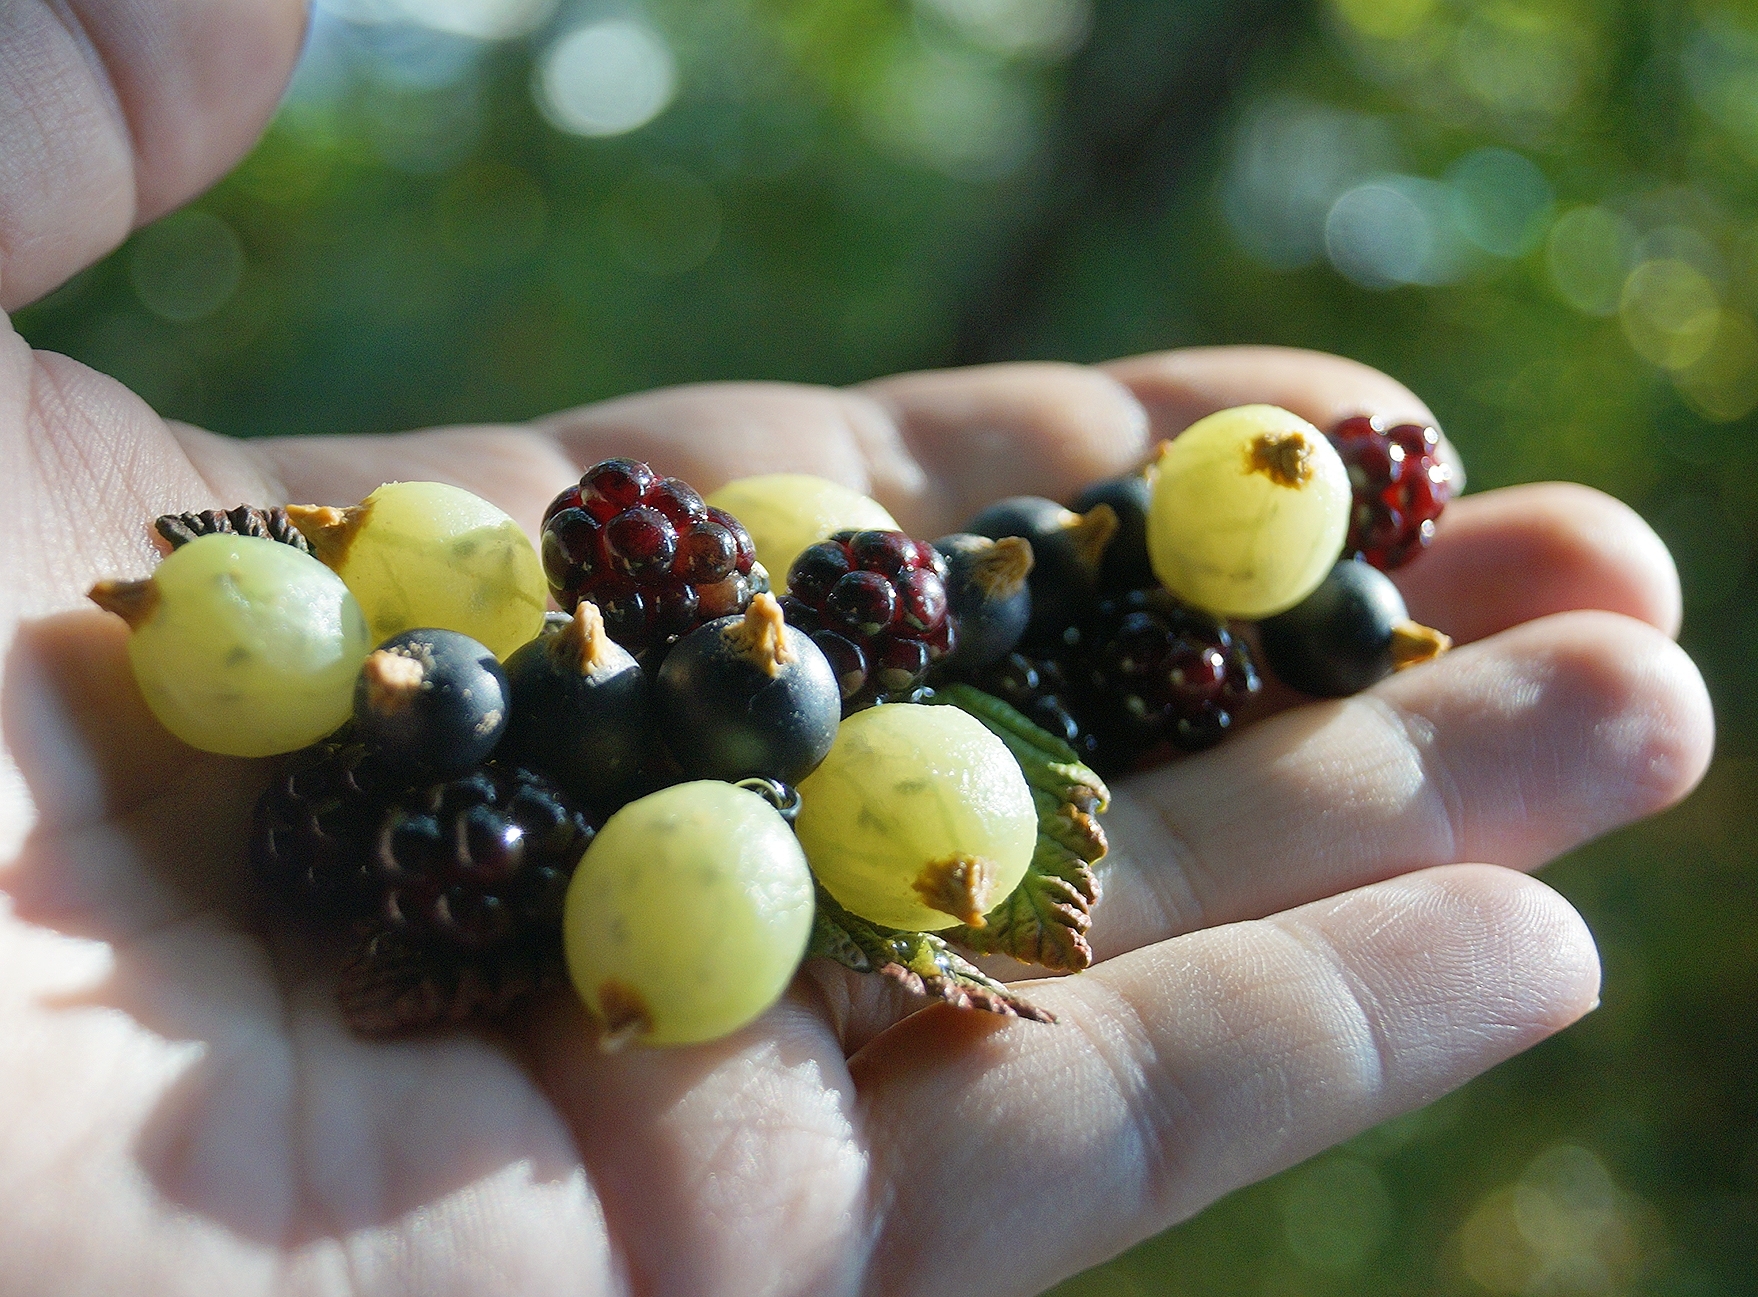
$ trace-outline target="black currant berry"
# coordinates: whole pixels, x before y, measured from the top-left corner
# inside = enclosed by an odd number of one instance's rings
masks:
[[[1018,536],[997,540],[968,533],[956,533],[934,540],[933,547],[945,561],[949,615],[957,626],[953,651],[944,662],[948,670],[965,674],[991,665],[1013,650],[1031,618],[1032,598],[1028,579],[1034,560],[1030,542]]]
[[[544,633],[514,652],[504,664],[511,691],[512,717],[501,749],[503,757],[544,771],[572,798],[602,814],[618,808],[635,790],[653,731],[649,681],[634,657],[609,637],[596,604],[582,599],[572,617],[546,625]]]
[[[1448,636],[1410,621],[1402,595],[1384,573],[1362,560],[1345,560],[1337,564],[1312,594],[1292,609],[1261,622],[1259,628],[1266,663],[1278,678],[1293,688],[1318,696],[1339,697],[1361,692],[1398,669],[1435,658],[1451,645]]]
[[[1118,528],[1118,516],[1109,505],[1101,504],[1081,515],[1043,497],[1022,496],[1005,499],[984,509],[966,525],[963,531],[993,538],[1022,537],[1033,545],[1034,565],[1028,579],[1032,594],[1031,618],[1024,638],[1037,643],[1052,638],[1078,619],[1093,596],[1104,552]]]
[[[386,762],[431,778],[448,778],[463,774],[489,758],[507,725],[509,711],[507,678],[493,653],[479,642],[456,632],[440,629],[408,630],[382,643],[363,663],[354,696],[355,735]]]
[[[1159,582],[1152,568],[1147,545],[1147,519],[1151,501],[1151,486],[1145,476],[1134,474],[1092,483],[1069,504],[1070,511],[1085,515],[1102,504],[1112,509],[1117,519],[1116,533],[1104,547],[1097,577],[1097,586],[1101,593],[1116,594],[1158,586]]]
[[[744,616],[720,619],[690,633],[670,648],[654,682],[661,734],[678,764],[692,777],[731,781],[760,776],[794,785],[820,763],[832,745],[841,716],[841,691],[830,663],[805,632],[786,623],[780,605],[771,594],[756,595]]]

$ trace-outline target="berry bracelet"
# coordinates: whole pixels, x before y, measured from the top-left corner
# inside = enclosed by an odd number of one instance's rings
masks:
[[[157,519],[170,553],[146,580],[99,582],[90,597],[129,623],[128,657],[147,707],[176,737],[212,753],[284,758],[256,804],[249,853],[257,897],[269,914],[353,941],[337,990],[345,1019],[368,1036],[407,1032],[509,1011],[536,991],[571,980],[609,1047],[698,1043],[736,1031],[775,1003],[806,956],[823,956],[956,1006],[1051,1020],[973,961],[993,953],[1071,973],[1088,966],[1107,776],[1225,738],[1263,693],[1261,672],[1309,695],[1345,696],[1446,650],[1446,636],[1412,622],[1385,571],[1421,553],[1455,484],[1435,429],[1348,418],[1329,437],[1275,406],[1244,406],[1199,420],[1139,473],[1090,485],[1067,506],[1034,496],[1002,500],[931,544],[905,535],[876,501],[803,474],[742,479],[704,496],[627,458],[594,464],[544,512],[540,553],[513,519],[465,490],[433,482],[386,483],[356,505],[212,510]]]

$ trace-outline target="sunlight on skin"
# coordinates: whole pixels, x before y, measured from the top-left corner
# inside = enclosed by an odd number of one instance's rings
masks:
[[[1286,710],[1218,750],[1121,783],[1101,940],[1115,956],[1085,975],[1030,988],[1065,1021],[1055,1029],[912,1005],[877,981],[814,966],[777,1008],[733,1038],[688,1050],[600,1056],[577,1004],[558,994],[502,1026],[385,1044],[351,1037],[332,1002],[336,948],[269,928],[252,912],[238,857],[265,765],[193,753],[152,723],[127,672],[121,625],[84,605],[94,578],[143,575],[155,559],[146,528],[159,512],[286,500],[347,504],[385,480],[431,478],[475,489],[529,526],[584,462],[634,453],[709,490],[735,474],[811,470],[874,493],[916,534],[940,535],[979,502],[1012,490],[1055,494],[1141,462],[1151,443],[1216,407],[1273,399],[1324,425],[1343,412],[1425,417],[1414,396],[1352,362],[1269,348],[1178,353],[1121,360],[1104,371],[1042,364],[903,376],[840,392],[781,384],[715,384],[631,397],[518,427],[461,428],[395,437],[234,442],[165,423],[117,383],[58,356],[35,355],[9,330],[0,335],[0,503],[12,537],[0,583],[0,1049],[1,1288],[9,1294],[778,1293],[1032,1293],[1264,1175],[1449,1089],[1586,1012],[1599,977],[1590,934],[1555,893],[1506,869],[1458,865],[1476,854],[1523,868],[1684,795],[1706,763],[1712,727],[1700,679],[1664,635],[1677,624],[1677,582],[1663,548],[1618,505],[1575,487],[1527,488],[1458,501],[1407,586],[1415,613],[1472,643],[1453,657],[1355,700]],[[135,219],[171,208],[228,167],[259,126],[295,53],[303,12],[292,2],[48,6],[28,0],[0,16],[0,62],[42,74],[0,86],[0,302],[14,308],[109,249]]]

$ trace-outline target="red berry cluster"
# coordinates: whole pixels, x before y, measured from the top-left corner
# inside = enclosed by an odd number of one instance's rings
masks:
[[[744,612],[753,593],[765,588],[755,564],[755,548],[745,528],[728,513],[707,505],[694,489],[679,479],[659,476],[642,462],[616,457],[587,468],[578,485],[561,493],[545,511],[541,554],[552,594],[563,608],[572,611],[583,598],[598,605],[612,639],[633,651],[671,642],[707,621]]]
[[[844,530],[802,551],[788,573],[788,595],[781,601],[788,621],[806,631],[832,664],[847,711],[871,701],[904,698],[924,683],[929,667],[952,651],[956,631],[949,614],[943,561],[930,545],[912,540],[901,532]]]
[[[1383,571],[1401,566],[1432,541],[1437,517],[1453,493],[1451,470],[1439,455],[1440,436],[1436,428],[1415,424],[1400,424],[1385,429],[1374,417],[1358,416],[1344,420],[1329,435],[1349,473],[1354,496],[1346,549]]]

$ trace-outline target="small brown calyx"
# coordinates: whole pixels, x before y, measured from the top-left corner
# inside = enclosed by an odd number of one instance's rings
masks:
[[[1278,433],[1264,433],[1255,438],[1247,449],[1247,468],[1249,472],[1263,473],[1278,485],[1293,488],[1301,487],[1313,478],[1315,471],[1313,464],[1314,448],[1309,438],[1298,430]]]
[[[607,978],[597,987],[598,1013],[605,1029],[598,1042],[600,1050],[607,1054],[618,1053],[650,1034],[653,1028],[651,1013],[641,992],[636,988],[615,978]]]
[[[781,667],[795,661],[795,654],[787,643],[785,617],[779,602],[771,593],[761,593],[754,596],[742,620],[721,631],[724,642],[734,654],[772,677],[779,674]]]
[[[345,561],[348,550],[370,514],[372,505],[365,503],[344,508],[328,506],[285,505],[286,517],[310,545],[314,555],[327,566],[336,569]]]
[[[1405,621],[1392,628],[1391,654],[1395,670],[1402,670],[1437,658],[1452,647],[1452,638],[1439,631],[1411,621]]]
[[[1012,598],[1023,588],[1035,562],[1030,540],[1020,537],[1007,537],[995,541],[971,562],[968,572],[971,581],[987,600],[1000,601]]]
[[[1077,559],[1089,574],[1096,575],[1106,548],[1118,530],[1120,520],[1111,505],[1100,503],[1084,514],[1070,514],[1071,520],[1062,528],[1066,537],[1071,543]]]
[[[161,593],[155,580],[149,579],[130,581],[107,580],[96,583],[88,592],[88,597],[101,608],[122,618],[132,630],[137,629],[152,617],[161,600]]]
[[[368,655],[361,669],[361,678],[366,684],[368,703],[374,712],[387,715],[395,714],[409,707],[426,683],[428,670],[419,659],[393,649],[380,649]]]
[[[987,925],[985,915],[992,906],[996,882],[996,866],[987,858],[960,853],[926,864],[911,885],[924,905],[953,917],[966,926],[979,929]]]
[[[613,667],[617,660],[613,652],[615,644],[607,632],[601,612],[592,601],[582,600],[576,607],[572,621],[552,636],[549,649],[554,662],[587,677],[599,674]]]

